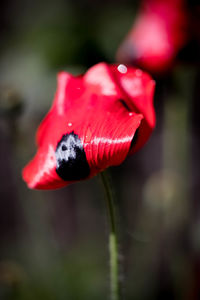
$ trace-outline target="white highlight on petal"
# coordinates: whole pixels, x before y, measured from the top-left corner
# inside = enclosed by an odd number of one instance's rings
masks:
[[[127,72],[127,68],[124,64],[120,64],[117,68],[120,73],[125,74]]]
[[[127,137],[115,139],[105,138],[99,138],[95,137],[92,141],[92,143],[94,143],[96,145],[100,144],[98,143],[111,144],[120,144],[130,142],[132,139],[132,137],[128,136]]]
[[[101,90],[102,94],[107,95],[105,96],[114,95],[118,92],[116,92],[116,87],[110,75],[109,74],[106,64],[101,63],[97,65],[88,70],[88,71],[85,75],[85,80],[90,84],[96,85],[97,86],[101,88]]]
[[[71,127],[72,125],[71,121],[70,123],[69,121],[68,126]]]
[[[127,78],[125,77],[121,79],[122,85],[125,90],[131,97],[135,97],[141,95],[143,92],[144,87],[143,87],[142,83],[141,78],[135,77]]]

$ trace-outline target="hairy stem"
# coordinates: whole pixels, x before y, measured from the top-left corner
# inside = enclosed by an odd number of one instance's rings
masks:
[[[109,229],[110,227],[109,236],[109,244],[110,266],[110,280],[111,296],[111,300],[120,300],[120,292],[119,275],[118,246],[118,242],[116,224],[116,219],[114,203],[113,195],[112,191],[109,177],[106,170],[105,172],[100,173],[101,180],[104,187],[106,199],[107,212],[109,220]]]

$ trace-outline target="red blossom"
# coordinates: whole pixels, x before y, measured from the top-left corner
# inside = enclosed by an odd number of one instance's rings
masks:
[[[133,153],[137,150],[145,143],[152,131],[155,125],[155,117],[153,105],[153,96],[155,83],[148,74],[138,69],[121,65],[109,65],[105,63],[99,63],[91,68],[82,76],[75,77],[65,71],[58,74],[58,86],[54,101],[49,112],[42,122],[38,129],[36,138],[38,147],[37,153],[33,159],[23,170],[23,177],[29,187],[39,189],[54,189],[62,187],[76,181],[92,177],[106,168],[110,166],[118,165],[122,163],[128,155]]]
[[[143,0],[140,11],[132,28],[119,49],[117,55],[118,61],[126,63],[133,63],[153,73],[162,73],[168,71],[171,67],[178,52],[182,48],[186,42],[188,34],[187,35],[188,18],[185,5],[184,0]]]

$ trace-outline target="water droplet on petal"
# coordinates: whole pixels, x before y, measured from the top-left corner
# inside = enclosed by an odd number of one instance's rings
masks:
[[[127,67],[125,65],[121,64],[117,67],[117,68],[120,73],[125,74],[127,71]]]
[[[70,123],[69,121],[68,126],[71,127],[72,125],[71,121]]]

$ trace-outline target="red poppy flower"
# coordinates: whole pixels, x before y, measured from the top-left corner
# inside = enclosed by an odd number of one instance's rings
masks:
[[[37,138],[38,150],[36,155],[33,159],[23,170],[23,177],[30,188],[43,189],[53,189],[61,187],[78,180],[89,178],[108,167],[122,163],[127,156],[140,148],[147,140],[155,124],[154,108],[152,102],[155,83],[149,75],[138,69],[121,65],[109,65],[105,63],[99,63],[91,68],[82,76],[75,77],[65,71],[58,74],[58,87],[53,104],[49,112],[39,127],[36,138]]]
[[[178,52],[184,45],[187,39],[187,15],[184,0],[143,0],[140,11],[132,28],[125,40],[120,47],[117,54],[118,61],[126,63],[133,63],[153,73],[160,73],[168,71],[172,64]]]

